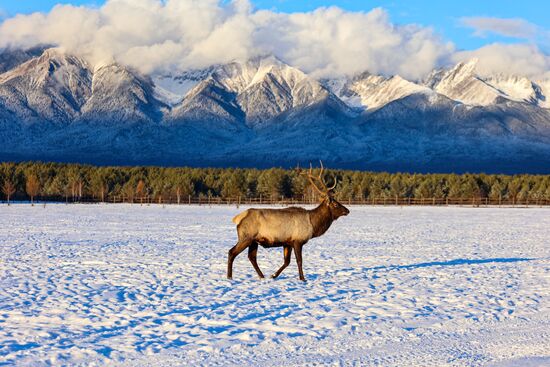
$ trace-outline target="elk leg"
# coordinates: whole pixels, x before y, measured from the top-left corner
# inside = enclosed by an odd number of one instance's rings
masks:
[[[282,272],[290,263],[291,255],[292,251],[292,247],[285,245],[284,248],[284,263],[272,276],[272,278],[277,278]]]
[[[306,281],[303,273],[302,264],[302,250],[303,244],[299,243],[298,244],[294,244],[294,248],[297,265],[298,267],[300,281],[301,280],[305,282]]]
[[[260,278],[264,278],[264,276],[257,263],[257,257],[258,243],[254,242],[249,246],[248,251],[248,257],[253,266],[257,273]]]
[[[232,268],[234,260],[240,253],[250,245],[253,241],[249,239],[244,239],[246,240],[240,240],[234,247],[229,250],[228,255],[228,260],[227,277],[228,279],[232,279]]]

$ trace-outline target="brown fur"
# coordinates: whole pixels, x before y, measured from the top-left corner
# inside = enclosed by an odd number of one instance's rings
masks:
[[[237,225],[237,229],[239,241],[228,253],[228,267],[227,278],[232,279],[232,265],[236,256],[245,249],[249,247],[249,258],[260,278],[264,277],[256,262],[257,245],[265,248],[276,247],[284,247],[284,265],[271,277],[276,278],[288,265],[292,250],[294,250],[301,280],[305,281],[302,268],[302,247],[312,238],[321,236],[329,229],[334,220],[341,216],[349,215],[349,210],[334,199],[328,193],[317,208],[310,210],[298,207],[291,207],[283,209],[249,209],[233,218],[233,222]]]

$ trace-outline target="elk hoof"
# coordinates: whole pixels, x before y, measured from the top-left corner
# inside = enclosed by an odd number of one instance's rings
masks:
[[[307,282],[305,278],[300,278],[300,281],[305,282],[303,283]]]

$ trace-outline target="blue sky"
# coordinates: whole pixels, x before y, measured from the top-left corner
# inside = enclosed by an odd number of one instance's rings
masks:
[[[513,43],[525,42],[525,39],[495,34],[495,32],[475,33],[473,29],[465,26],[460,19],[464,17],[481,17],[522,19],[526,24],[534,25],[545,33],[550,31],[550,1],[534,0],[470,0],[452,1],[430,0],[386,1],[362,0],[308,0],[304,1],[288,0],[253,0],[252,2],[257,8],[277,10],[284,12],[295,12],[310,11],[320,7],[337,6],[350,11],[368,11],[376,7],[382,7],[389,12],[392,22],[399,24],[406,24],[413,23],[433,27],[445,40],[452,41],[458,49],[474,49],[493,42]],[[76,5],[86,5],[99,6],[105,1],[99,0],[70,0],[66,1],[52,0],[0,0],[0,13],[4,18],[20,13],[29,13],[37,11],[49,11],[56,3],[68,3]],[[539,39],[528,41],[539,43],[539,47],[548,52],[549,48],[546,35],[543,42]]]

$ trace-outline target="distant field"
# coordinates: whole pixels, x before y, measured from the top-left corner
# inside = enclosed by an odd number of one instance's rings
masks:
[[[299,283],[294,260],[278,280],[258,280],[244,252],[235,262],[233,282],[225,279],[227,251],[237,240],[232,218],[241,208],[217,206],[62,205],[34,206],[19,204],[0,207],[0,364],[45,365],[116,362],[131,365],[235,365],[288,366],[316,365],[447,366],[541,366],[550,364],[550,217],[548,209],[413,207],[352,207],[350,215],[337,221],[325,236],[311,241],[304,249],[304,269],[308,283]],[[282,263],[282,249],[259,249],[258,262],[265,274],[272,274]]]

